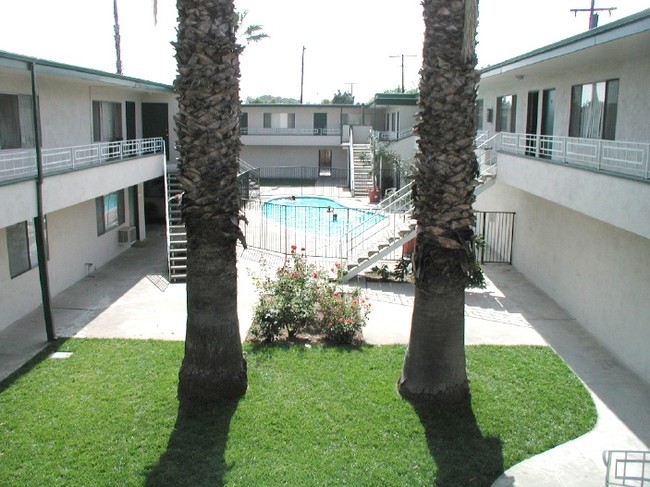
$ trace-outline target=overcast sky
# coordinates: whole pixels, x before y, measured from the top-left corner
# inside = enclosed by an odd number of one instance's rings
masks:
[[[331,98],[336,91],[352,91],[357,102],[367,102],[376,92],[399,87],[401,83],[401,54],[405,55],[405,89],[417,88],[423,35],[422,8],[419,0],[319,0],[234,0],[238,11],[248,10],[247,24],[262,24],[270,38],[246,47],[241,60],[241,97],[268,95],[300,98],[302,51],[305,46],[304,79],[304,101],[315,103]],[[0,50],[111,72],[115,72],[112,0],[0,0]],[[589,13],[571,13],[571,8],[588,8],[592,0],[479,0],[478,67],[493,64],[587,30]],[[158,0],[158,24],[154,25],[151,0],[118,0],[121,31],[124,75],[172,84],[176,71],[173,46],[177,16],[175,0]],[[610,13],[600,12],[600,26],[650,7],[650,0],[596,0],[596,8],[617,7]]]

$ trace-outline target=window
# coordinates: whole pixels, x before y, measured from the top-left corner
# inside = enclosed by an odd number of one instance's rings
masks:
[[[97,235],[101,235],[112,229],[116,228],[125,222],[124,190],[120,190],[95,199],[96,200]]]
[[[93,138],[94,142],[109,142],[122,140],[122,107],[121,103],[93,101],[92,107],[93,111]]]
[[[15,224],[6,228],[6,234],[9,264],[10,274],[12,279],[38,266],[38,259],[36,241],[35,227],[33,219]],[[47,241],[47,226],[45,221],[44,224],[45,232]],[[46,253],[47,255],[47,242],[46,244]]]
[[[477,111],[476,113],[477,119],[476,124],[477,122],[477,130],[482,130],[483,128],[483,121],[484,103],[483,99],[478,99],[476,102]]]
[[[295,128],[295,113],[264,113],[263,128],[280,128],[284,129],[289,128]]]
[[[516,95],[505,95],[497,98],[496,128],[496,132],[516,132]]]
[[[14,95],[0,94],[0,149],[35,148],[34,127],[32,101],[32,97],[27,95]]]
[[[244,135],[248,134],[248,112],[242,112],[240,115],[240,133]]]
[[[619,85],[619,79],[572,86],[569,136],[613,140],[615,136]]]
[[[327,113],[313,113],[313,124],[314,132],[319,135],[324,135],[327,131]]]

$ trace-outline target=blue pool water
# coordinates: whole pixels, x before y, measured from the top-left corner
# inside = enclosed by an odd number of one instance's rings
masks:
[[[359,234],[365,229],[385,218],[384,216],[371,211],[349,208],[334,200],[322,197],[309,197],[301,196],[294,199],[290,197],[275,198],[264,203],[262,207],[262,213],[264,217],[280,224],[306,233],[315,234],[326,237],[337,237],[342,235],[347,231],[352,230],[355,234]]]

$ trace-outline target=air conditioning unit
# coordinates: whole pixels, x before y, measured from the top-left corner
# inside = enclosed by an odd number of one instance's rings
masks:
[[[118,229],[118,242],[121,244],[127,244],[132,245],[136,240],[136,227],[132,226],[130,227],[122,228]]]

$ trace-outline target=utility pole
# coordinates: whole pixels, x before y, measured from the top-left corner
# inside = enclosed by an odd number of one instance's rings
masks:
[[[353,94],[353,86],[359,83],[353,82],[347,82],[343,84],[345,84],[350,86],[350,90],[349,92],[352,96]]]
[[[401,92],[404,93],[405,91],[404,73],[405,63],[404,61],[405,57],[417,57],[414,55],[408,55],[403,54],[399,55],[392,55],[388,57],[395,58],[400,58],[401,56]]]
[[[616,7],[598,8],[595,7],[595,0],[591,0],[591,7],[588,9],[570,9],[570,11],[574,13],[576,17],[578,12],[590,12],[589,21],[589,28],[590,30],[598,26],[598,11],[608,11],[611,17],[611,12],[616,9]]]
[[[301,75],[301,87],[300,100],[300,104],[303,104],[303,98],[304,78],[304,69],[305,51],[306,49],[304,45],[302,48],[302,54]]]

